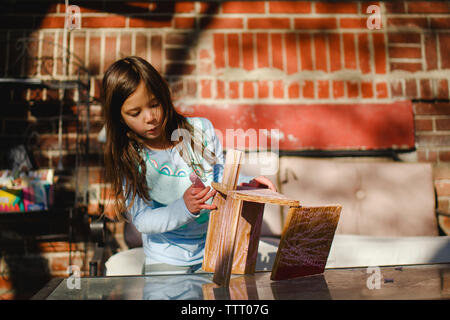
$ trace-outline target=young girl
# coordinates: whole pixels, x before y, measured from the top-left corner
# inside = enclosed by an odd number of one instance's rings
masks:
[[[223,150],[210,121],[204,118],[187,118],[178,113],[173,106],[168,85],[157,71],[144,59],[137,57],[127,57],[112,64],[105,73],[103,80],[103,100],[106,134],[105,156],[106,174],[110,180],[115,197],[115,212],[117,217],[125,213],[129,214],[133,223],[142,234],[143,245],[145,254],[144,274],[167,273],[191,273],[199,269],[202,263],[206,236],[209,210],[216,209],[211,202],[216,191],[210,187],[211,181],[220,181],[223,170]],[[276,191],[273,184],[266,177],[256,177],[249,184],[263,184]],[[193,172],[203,184],[193,184],[189,178]],[[238,183],[248,181],[245,177],[241,177]],[[182,139],[175,138],[181,132]]]

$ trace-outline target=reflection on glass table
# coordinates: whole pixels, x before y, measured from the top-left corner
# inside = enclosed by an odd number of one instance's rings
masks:
[[[257,272],[252,275],[232,275],[229,288],[217,286],[212,280],[213,273],[203,273],[179,275],[135,276],[126,276],[79,278],[78,289],[69,282],[74,279],[66,278],[61,280],[46,298],[52,300],[107,299],[120,300],[270,300],[275,299],[280,300],[309,299],[319,300],[340,299],[346,300],[361,299],[406,299],[450,299],[450,264],[434,264],[432,265],[397,266],[388,267],[328,269],[322,274],[281,281],[270,281],[270,272]]]

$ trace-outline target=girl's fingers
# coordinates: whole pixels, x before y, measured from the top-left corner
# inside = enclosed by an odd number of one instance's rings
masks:
[[[198,207],[201,209],[213,210],[217,208],[217,206],[213,204],[209,205],[210,204],[203,204]]]
[[[216,190],[212,190],[209,194],[205,195],[201,200],[200,198],[200,203],[204,203],[205,202],[209,199],[216,194]]]
[[[198,200],[202,198],[208,193],[211,188],[209,186],[200,191],[198,189],[200,188],[193,188],[192,190],[192,194],[194,198],[194,199]]]

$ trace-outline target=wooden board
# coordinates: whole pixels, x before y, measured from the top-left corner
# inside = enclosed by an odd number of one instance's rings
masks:
[[[217,209],[210,211],[210,214],[208,228],[206,239],[204,257],[202,265],[202,269],[208,272],[215,272],[218,255],[219,239],[217,235],[223,232],[223,221],[225,218],[224,213],[226,200],[227,196],[226,195],[227,191],[236,189],[240,168],[240,163],[243,156],[243,152],[235,150],[228,150],[226,157],[222,182],[222,186],[224,187],[223,193],[217,191],[212,203],[216,205]]]
[[[223,286],[228,286],[231,274],[235,248],[235,243],[239,218],[241,212],[243,201],[238,199],[235,199],[229,195],[225,204],[225,208],[221,218],[221,229],[219,233],[214,235],[217,240],[218,245],[215,249],[217,255],[213,280],[217,284]]]
[[[232,193],[235,198],[243,200],[252,202],[267,203],[282,205],[291,206],[300,206],[299,201],[290,199],[284,195],[269,189],[256,189],[252,190],[245,190],[229,191],[228,194]]]
[[[339,205],[331,206],[309,207],[291,207],[288,212],[288,216],[283,231],[271,275],[271,280],[281,280],[316,274],[323,273],[339,219],[342,207]]]

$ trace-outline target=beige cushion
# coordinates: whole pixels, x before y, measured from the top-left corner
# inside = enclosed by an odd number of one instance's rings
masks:
[[[252,152],[244,154],[245,156],[241,163],[241,173],[248,176],[266,176],[277,188],[280,191],[279,185],[277,183],[277,179],[279,171],[279,159],[278,154],[271,152]],[[266,236],[281,235],[282,221],[283,208],[277,205],[269,204],[265,204],[264,211],[263,220],[261,228],[261,235]]]
[[[348,234],[382,236],[438,236],[435,212],[434,189],[432,177],[432,168],[430,164],[422,163],[376,162],[372,161],[366,162],[329,160],[294,157],[281,157],[280,162],[280,170],[281,192],[287,196],[299,200],[302,205],[318,205],[339,204],[343,206],[336,234]],[[277,230],[279,236],[282,230]]]

